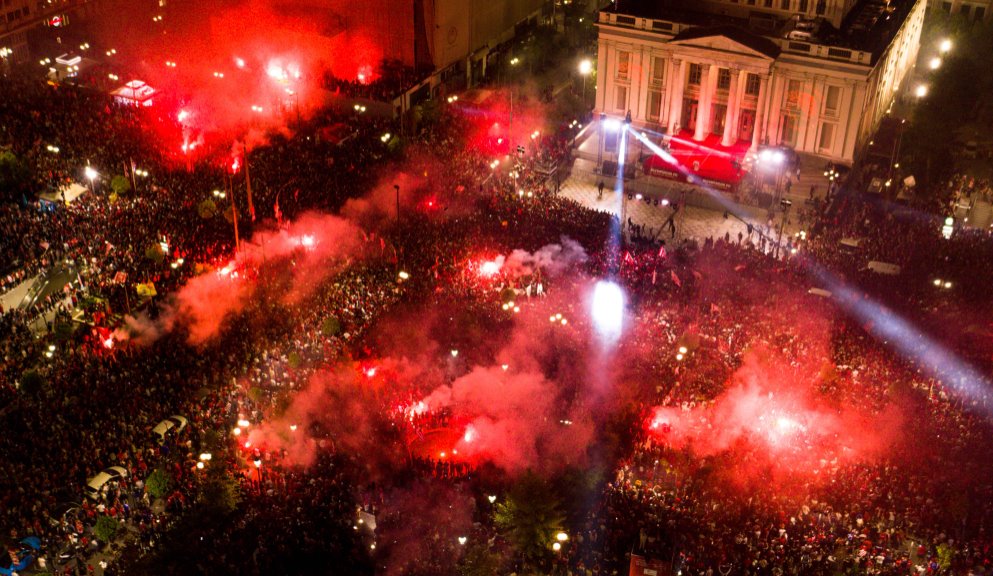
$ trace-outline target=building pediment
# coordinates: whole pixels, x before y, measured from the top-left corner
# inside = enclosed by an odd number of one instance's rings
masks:
[[[751,33],[743,29],[731,26],[722,26],[718,27],[701,27],[691,28],[682,32],[673,38],[668,44],[672,46],[684,46],[727,54],[734,54],[771,61],[779,55],[780,49],[775,43],[768,39]]]

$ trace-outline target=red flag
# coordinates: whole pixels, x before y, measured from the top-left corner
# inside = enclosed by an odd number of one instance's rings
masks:
[[[663,258],[663,259],[667,257],[667,253],[663,244],[660,248],[658,255],[659,258]]]
[[[277,221],[277,225],[280,226],[282,219],[282,215],[281,211],[279,207],[278,198],[278,194],[274,206],[274,211],[275,217]]]
[[[655,285],[656,283],[657,274],[657,270],[653,270],[652,280],[652,284]]]
[[[679,287],[681,288],[681,281],[673,269],[670,272],[672,281]]]

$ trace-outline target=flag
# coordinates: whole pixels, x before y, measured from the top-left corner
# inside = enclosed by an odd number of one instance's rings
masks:
[[[697,281],[702,281],[703,277],[701,273],[693,269],[692,274]]]
[[[718,307],[715,303],[711,302],[710,307],[711,314],[712,313],[719,313],[720,311],[720,307]]]
[[[664,259],[667,257],[667,253],[664,245],[662,245],[659,250],[658,257]]]
[[[672,281],[679,287],[681,288],[681,281],[679,277],[677,275],[674,270],[670,271]]]
[[[657,274],[657,270],[653,270],[652,281],[652,285],[654,285],[656,284]]]
[[[282,214],[279,205],[278,198],[278,194],[274,206],[274,211],[275,217],[277,221],[277,226],[281,225],[282,218]]]
[[[119,271],[115,274],[114,278],[114,282],[117,283],[122,283],[126,282],[127,278],[127,274],[123,271]]]
[[[144,297],[153,297],[157,295],[157,291],[153,282],[149,282],[145,283],[140,283],[136,285],[136,290],[138,295]]]

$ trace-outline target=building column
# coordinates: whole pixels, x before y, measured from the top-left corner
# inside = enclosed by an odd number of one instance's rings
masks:
[[[612,67],[608,67],[608,51],[613,55],[612,44],[600,39],[598,51],[598,59],[596,71],[596,81],[594,85],[595,97],[595,111],[604,112],[607,110],[608,84],[608,77],[615,73]]]
[[[767,105],[769,76],[764,75],[760,77],[760,84],[759,93],[756,102],[756,108],[751,149],[756,150],[760,144],[767,113]]]
[[[737,126],[739,99],[740,101],[743,87],[739,85],[739,79],[743,79],[747,76],[737,69],[730,69],[730,83],[725,117],[724,122],[724,127],[721,144],[726,147],[730,146],[736,142],[738,134]]]
[[[670,106],[668,128],[669,135],[675,134],[679,127],[682,111],[685,84],[688,66],[687,61],[674,58],[672,68],[673,72],[670,82]]]
[[[701,79],[700,94],[698,102],[696,127],[694,136],[694,140],[699,141],[705,140],[709,133],[710,127],[712,100],[712,93],[715,88],[718,67],[710,64],[701,63]]]

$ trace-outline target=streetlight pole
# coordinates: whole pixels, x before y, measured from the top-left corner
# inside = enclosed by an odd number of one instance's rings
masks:
[[[785,224],[788,217],[788,213],[792,204],[791,200],[783,199],[780,203],[783,210],[782,218],[779,229],[775,253],[775,258],[778,259]]]
[[[396,227],[399,232],[400,220],[400,185],[394,184],[396,203]]]

